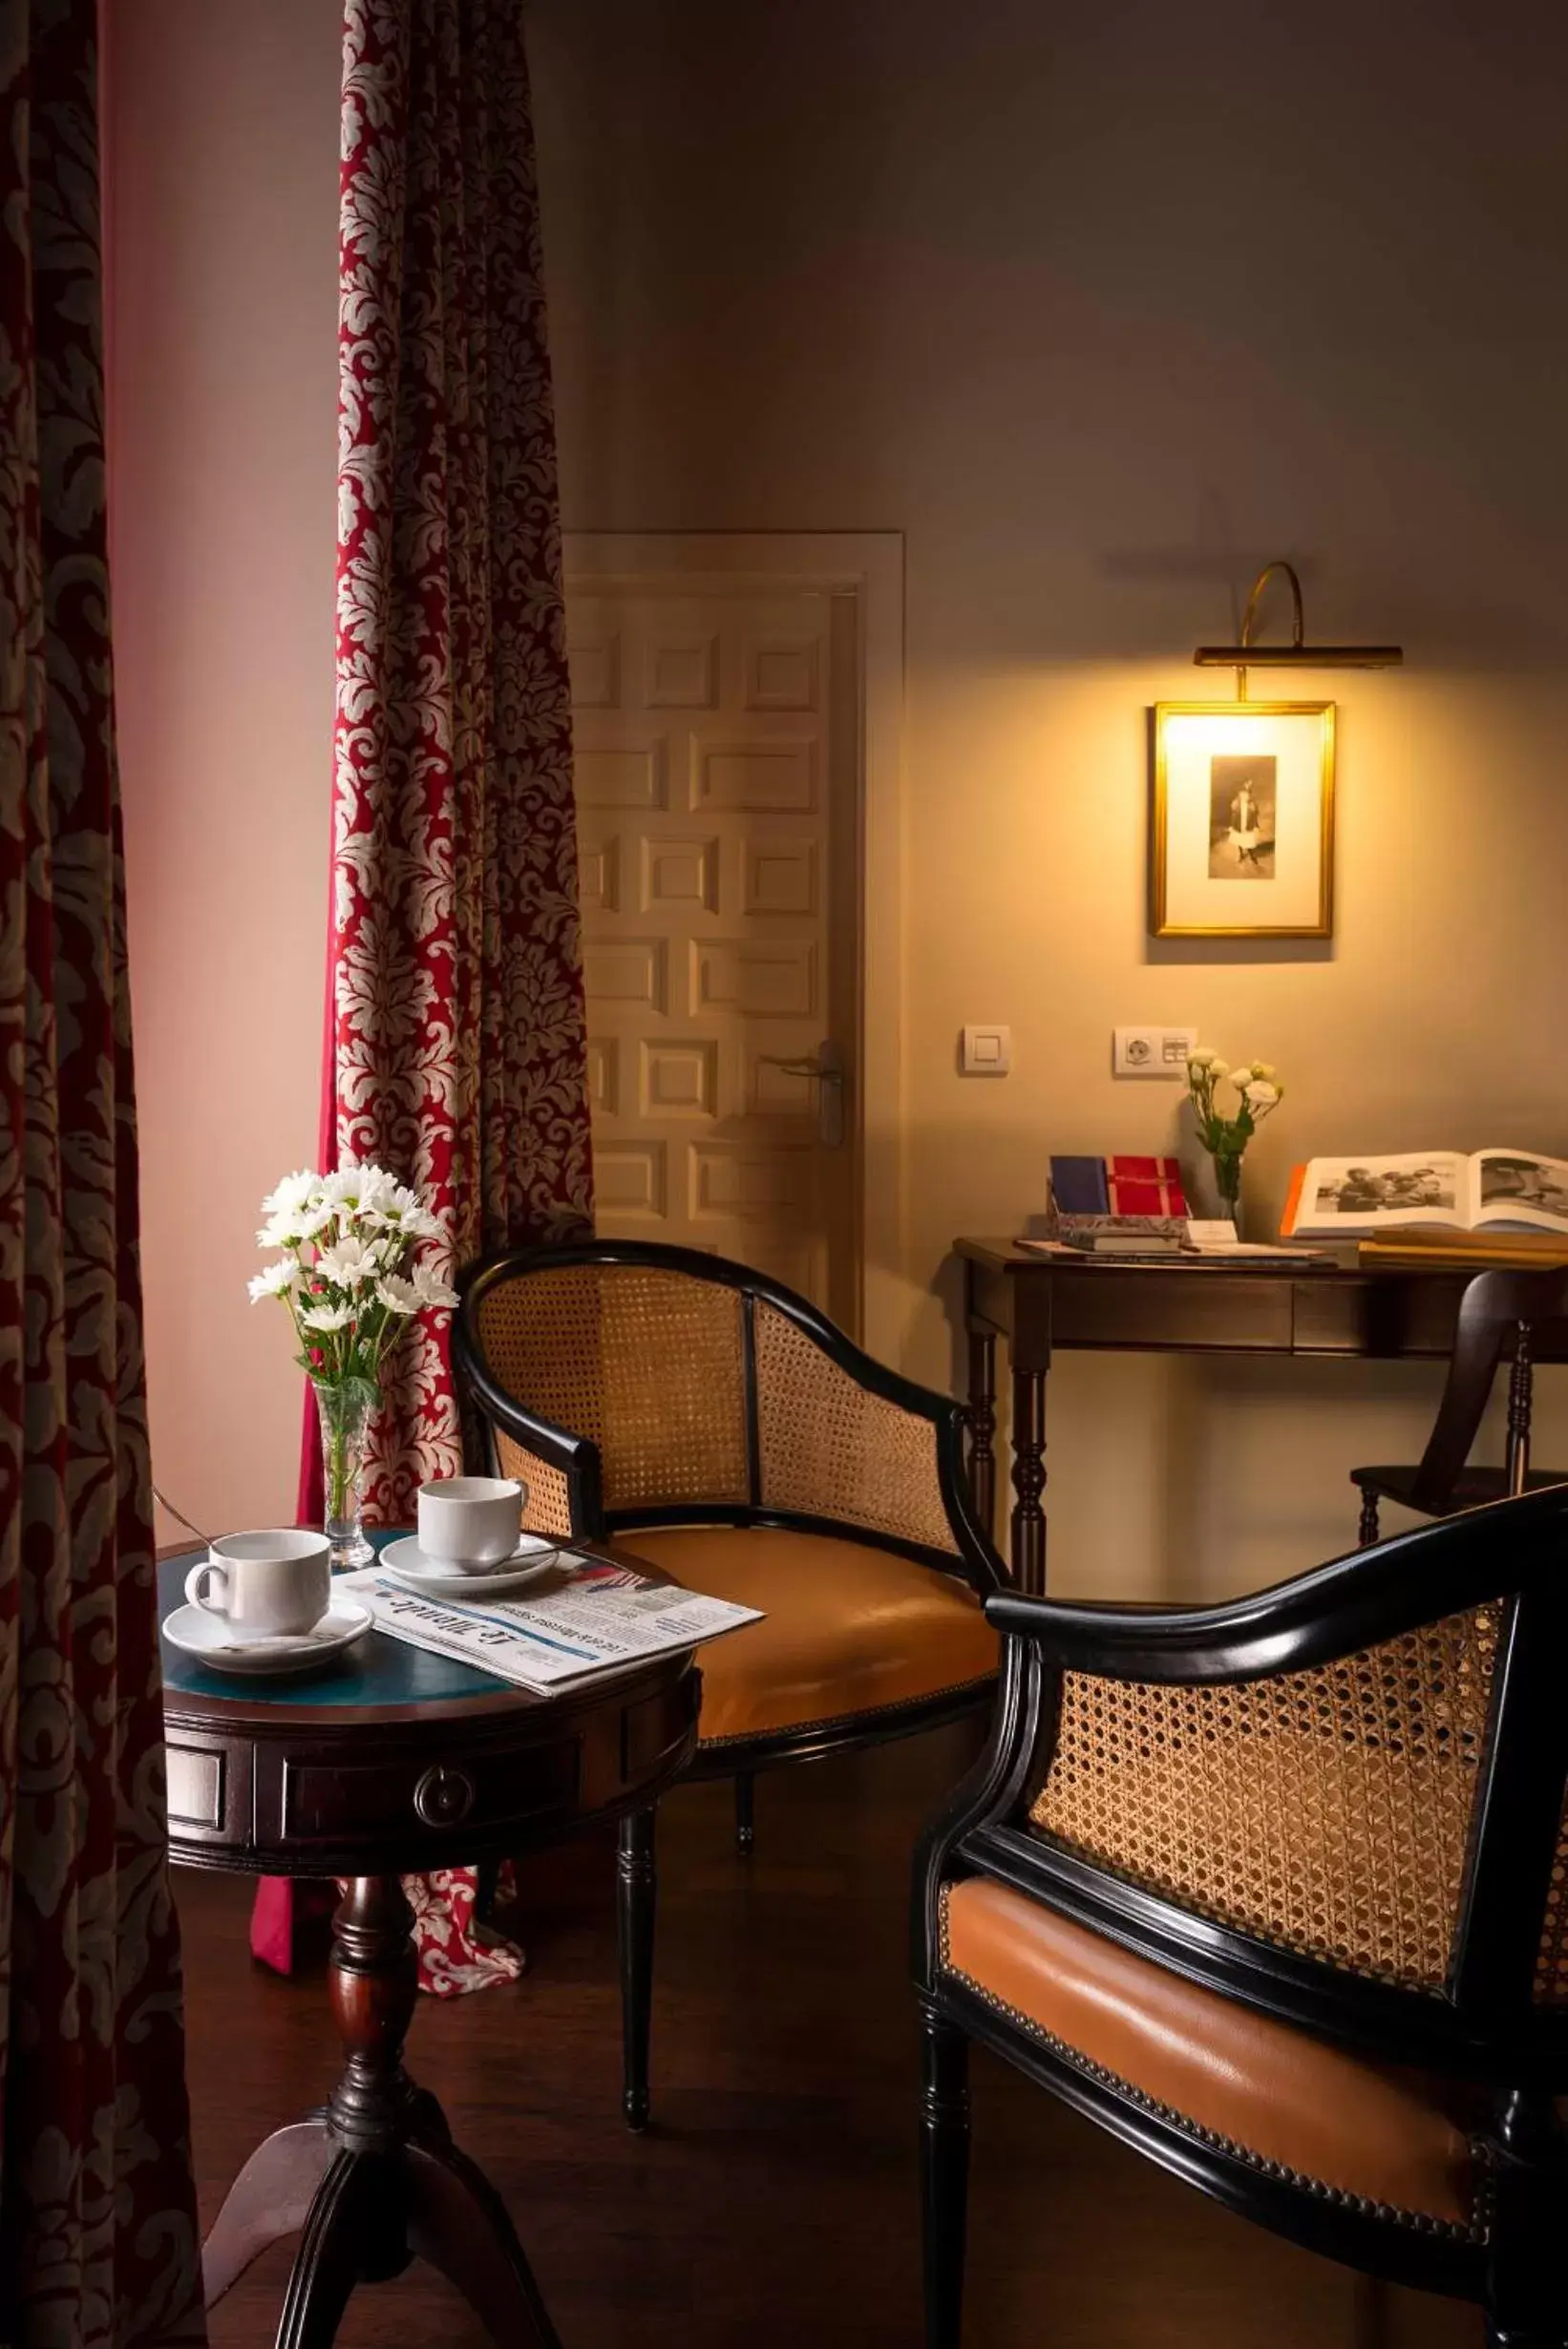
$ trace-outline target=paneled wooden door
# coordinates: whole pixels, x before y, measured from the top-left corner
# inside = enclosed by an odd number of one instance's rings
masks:
[[[602,1234],[657,1238],[734,1258],[782,1278],[853,1330],[858,1325],[859,939],[858,787],[861,744],[858,605],[854,592],[762,578],[601,578],[568,569],[567,587],[598,1220]]]

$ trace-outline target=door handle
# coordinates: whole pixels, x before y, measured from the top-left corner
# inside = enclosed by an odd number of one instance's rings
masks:
[[[833,1041],[824,1039],[814,1055],[794,1057],[760,1055],[766,1065],[815,1080],[816,1087],[818,1139],[823,1149],[841,1149],[845,1138],[845,1100],[846,1073],[842,1048]]]

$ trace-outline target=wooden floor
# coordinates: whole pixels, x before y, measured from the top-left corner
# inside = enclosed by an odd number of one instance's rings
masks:
[[[618,2121],[618,2022],[608,1847],[585,1843],[529,1863],[525,1883],[529,1971],[520,1983],[450,2002],[420,2001],[410,2065],[442,2099],[459,2140],[486,2168],[512,2208],[567,2349],[918,2349],[920,2334],[913,2102],[914,2038],[905,1950],[908,1855],[917,1826],[963,1764],[963,1733],[952,1733],[760,1781],[755,1857],[744,1864],[733,1852],[727,1786],[688,1788],[661,1815],[661,1913],[654,2060],[655,2129],[634,2140]],[[968,2349],[1478,2349],[1474,2313],[1403,2292],[1369,2310],[1348,2275],[1253,2230],[1150,2168],[989,2059],[977,2061]],[[247,2150],[270,2128],[320,2100],[335,2069],[320,1964],[287,1983],[252,1967],[244,1943],[248,1883],[181,1871],[175,1877],[185,1933],[196,2148],[204,2224]],[[357,2293],[339,2338],[344,2343],[476,2349],[484,2337],[441,2279],[415,2266],[401,2280]],[[214,2349],[271,2342],[288,2262],[283,2247],[264,2257],[212,2317]]]

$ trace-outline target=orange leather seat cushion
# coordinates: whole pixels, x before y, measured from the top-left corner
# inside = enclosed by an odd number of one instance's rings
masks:
[[[763,1528],[704,1527],[637,1530],[623,1535],[624,1545],[695,1591],[763,1610],[764,1619],[706,1644],[699,1653],[704,1683],[699,1733],[703,1742],[752,1737],[901,1705],[983,1680],[997,1668],[998,1641],[973,1594],[960,1581],[904,1557],[845,1538]]]
[[[1454,2117],[1454,2085],[1376,2064],[1183,1979],[1004,1885],[975,1877],[946,1888],[944,1965],[1059,2042],[1207,2131],[1322,2184],[1393,2209],[1469,2226],[1474,2184],[1471,2143]]]

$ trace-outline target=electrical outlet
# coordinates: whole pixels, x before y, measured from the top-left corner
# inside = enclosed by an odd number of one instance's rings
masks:
[[[1185,1081],[1187,1056],[1197,1048],[1198,1031],[1196,1026],[1120,1026],[1113,1030],[1112,1073],[1114,1077]]]

